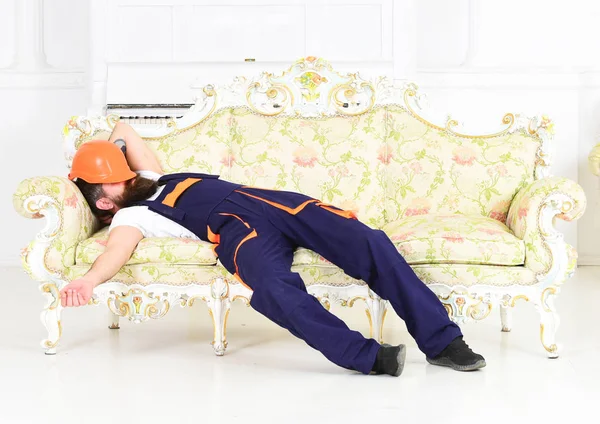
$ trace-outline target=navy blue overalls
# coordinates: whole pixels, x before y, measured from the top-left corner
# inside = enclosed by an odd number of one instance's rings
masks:
[[[300,246],[313,250],[342,269],[349,276],[366,282],[381,298],[389,300],[395,311],[406,323],[408,330],[424,353],[430,357],[436,356],[455,338],[461,335],[460,329],[450,321],[446,311],[435,295],[413,272],[384,232],[372,229],[358,221],[352,214],[299,193],[253,188],[220,180],[218,176],[202,174],[172,174],[161,177],[158,185],[166,185],[156,200],[139,203],[187,228],[201,239],[215,244],[215,251],[225,268],[253,292],[250,306],[321,352],[330,360],[340,366],[367,374],[372,370],[380,346],[374,339],[367,339],[358,332],[350,330],[345,323],[325,309],[316,298],[308,294],[300,275],[291,271],[294,250]]]

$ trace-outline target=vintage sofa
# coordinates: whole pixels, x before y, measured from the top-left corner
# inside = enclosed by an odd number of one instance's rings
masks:
[[[161,160],[165,172],[195,171],[220,174],[223,179],[263,187],[299,191],[356,213],[366,224],[385,231],[422,280],[436,293],[452,319],[459,323],[487,318],[494,308],[499,308],[503,331],[511,331],[510,311],[520,300],[532,302],[539,312],[541,342],[550,357],[559,356],[555,335],[559,321],[553,301],[576,267],[576,253],[554,226],[555,218],[571,221],[581,217],[586,203],[584,192],[574,181],[549,175],[550,142],[554,124],[546,117],[528,119],[518,115],[506,114],[498,131],[483,135],[460,134],[453,119],[441,125],[429,121],[419,110],[419,94],[415,84],[395,88],[387,78],[363,79],[357,74],[339,74],[325,60],[307,56],[279,75],[265,73],[253,79],[236,78],[232,84],[222,87],[204,86],[194,107],[185,116],[162,125],[136,128]],[[221,356],[226,348],[226,325],[231,303],[238,298],[248,304],[251,294],[216,261],[209,243],[159,238],[143,240],[129,262],[112,281],[98,287],[90,304],[108,305],[110,328],[118,328],[119,316],[137,322],[163,317],[172,306],[190,307],[198,299],[207,303],[214,325],[214,351]],[[41,343],[49,354],[55,353],[62,332],[59,290],[69,281],[83,275],[106,246],[106,229],[101,230],[75,185],[63,176],[33,177],[22,182],[14,194],[14,208],[26,218],[46,218],[46,226],[22,253],[23,265],[49,300],[41,315],[49,336]],[[323,258],[306,249],[298,249],[292,269],[300,273],[308,289],[328,309],[333,301],[347,307],[363,301],[373,337],[381,340],[388,305],[360,281],[353,280]],[[93,139],[107,138],[117,118],[113,116],[73,116],[64,128],[64,146],[68,165],[79,145]]]

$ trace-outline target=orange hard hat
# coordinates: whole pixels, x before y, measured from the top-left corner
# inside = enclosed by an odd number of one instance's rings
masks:
[[[68,177],[71,181],[78,177],[89,183],[119,183],[136,177],[136,174],[131,170],[123,153],[119,147],[109,141],[101,140],[94,140],[83,144],[77,151],[74,156],[71,170]]]

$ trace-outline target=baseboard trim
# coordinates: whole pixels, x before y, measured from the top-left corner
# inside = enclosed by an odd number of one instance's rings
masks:
[[[600,266],[600,255],[580,255],[577,261],[579,266]]]

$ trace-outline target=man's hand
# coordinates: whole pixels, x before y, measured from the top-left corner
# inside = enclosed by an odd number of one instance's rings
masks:
[[[61,299],[61,303],[63,307],[75,307],[87,305],[90,300],[91,299],[94,287],[94,283],[84,277],[73,281],[66,286],[60,291]]]
[[[73,281],[66,286],[60,291],[62,307],[75,307],[87,305],[92,296],[93,290],[96,286],[105,282],[114,276],[124,266],[131,256],[136,246],[143,237],[142,232],[135,227],[127,226],[119,226],[112,230],[109,236],[106,249],[96,260],[89,271],[81,278]]]

